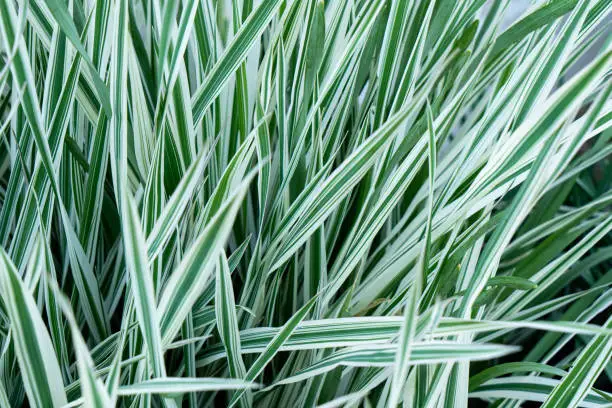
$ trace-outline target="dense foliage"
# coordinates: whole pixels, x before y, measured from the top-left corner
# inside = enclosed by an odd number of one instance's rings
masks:
[[[506,18],[511,1],[459,0],[0,0],[0,407],[214,406],[263,407],[458,407],[475,404],[514,408],[530,400],[547,407],[609,407],[612,345],[612,79],[611,1],[607,0],[539,0],[508,26]]]

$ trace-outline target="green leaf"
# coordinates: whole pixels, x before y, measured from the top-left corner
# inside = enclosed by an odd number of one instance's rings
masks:
[[[50,11],[61,29],[72,43],[81,56],[86,62],[89,68],[97,94],[99,100],[107,115],[110,117],[112,113],[109,93],[107,88],[97,72],[84,46],[81,42],[80,37],[67,8],[65,3],[60,0],[45,0]]]
[[[263,0],[259,6],[248,18],[242,26],[232,41],[227,47],[205,79],[203,84],[199,88],[192,99],[194,124],[195,126],[201,121],[205,111],[219,94],[226,82],[242,62],[250,49],[257,40],[268,24],[281,3],[281,0]]]
[[[136,207],[130,194],[127,190],[123,190],[121,218],[126,268],[130,278],[129,285],[132,291],[137,319],[145,341],[149,361],[155,377],[165,377],[165,369],[162,348],[160,325],[152,276],[146,250],[146,243]]]
[[[543,407],[547,408],[557,406],[578,407],[587,396],[599,375],[607,366],[612,356],[612,336],[608,336],[600,335],[592,339],[582,351],[573,364],[567,375],[553,389],[544,402]],[[612,319],[608,319],[605,326],[609,328],[612,327]]]
[[[30,403],[35,406],[41,406],[58,407],[66,404],[67,400],[59,364],[57,360],[49,334],[30,291],[26,288],[12,262],[4,250],[0,248],[0,288],[4,304],[11,323],[11,332],[24,386]]]
[[[291,317],[272,339],[267,346],[250,367],[244,377],[245,381],[251,381],[255,380],[267,365],[279,351],[281,347],[291,335],[300,322],[305,318],[315,304],[316,297],[313,297],[300,309]],[[230,406],[234,405],[245,391],[240,391],[234,395],[230,403]]]
[[[167,345],[171,342],[178,331],[184,319],[202,292],[208,281],[220,251],[224,246],[231,229],[235,215],[240,207],[249,183],[253,176],[251,175],[225,201],[184,255],[182,261],[170,277],[161,294],[158,307],[161,318],[160,322],[163,344]]]
[[[85,406],[105,408],[111,405],[111,398],[104,386],[100,378],[95,374],[93,362],[89,351],[80,331],[75,317],[68,300],[59,290],[56,286],[56,284],[52,282],[53,289],[61,307],[69,323],[75,350],[77,357],[77,364],[81,387],[83,402]]]
[[[226,353],[228,361],[229,372],[232,378],[244,378],[246,375],[246,368],[241,354],[240,339],[236,309],[229,266],[227,258],[222,250],[216,269],[215,311],[218,331]]]

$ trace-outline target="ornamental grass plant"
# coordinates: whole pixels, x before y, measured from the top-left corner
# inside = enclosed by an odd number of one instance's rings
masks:
[[[612,392],[612,45],[610,0],[537,0],[509,25],[506,19],[512,0],[0,0],[0,407],[409,407],[610,407]]]

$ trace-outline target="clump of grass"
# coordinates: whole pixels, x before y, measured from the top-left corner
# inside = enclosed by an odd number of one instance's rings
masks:
[[[333,0],[184,0],[0,1],[0,243],[0,407],[214,406],[277,407],[461,407],[478,401],[509,408],[533,400],[548,408],[609,406],[612,345],[612,250],[611,83],[612,54],[609,15],[612,5],[608,0],[538,1],[507,28],[502,23],[510,1]]]

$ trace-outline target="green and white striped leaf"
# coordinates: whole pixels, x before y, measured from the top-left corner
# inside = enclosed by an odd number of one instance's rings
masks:
[[[0,288],[4,305],[11,323],[11,334],[23,381],[29,402],[34,406],[47,406],[52,407],[65,405],[67,401],[60,369],[49,334],[31,292],[26,288],[12,262],[4,250],[0,248]]]

